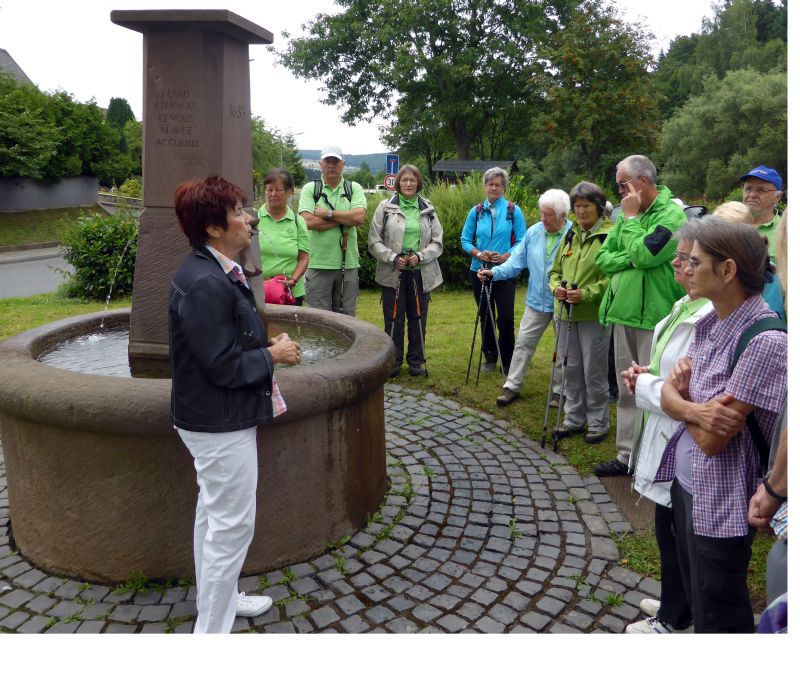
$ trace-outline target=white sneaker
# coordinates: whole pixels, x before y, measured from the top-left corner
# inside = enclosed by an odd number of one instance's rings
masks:
[[[645,615],[649,617],[656,617],[660,608],[661,604],[660,600],[653,599],[649,598],[645,598],[640,601],[639,605],[641,610]]]
[[[248,596],[242,591],[237,598],[236,609],[236,615],[242,617],[255,617],[267,612],[273,604],[272,599],[268,596]]]
[[[625,629],[625,633],[630,634],[670,634],[676,632],[670,624],[659,621],[656,617],[651,617],[628,625]]]

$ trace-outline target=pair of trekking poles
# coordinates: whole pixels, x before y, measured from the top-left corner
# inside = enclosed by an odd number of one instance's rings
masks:
[[[398,277],[395,290],[391,328],[389,334],[391,340],[394,341],[393,335],[397,317],[398,309],[398,303],[402,278],[403,274],[407,272],[411,274],[415,299],[417,319],[421,343],[422,357],[426,378],[428,377],[427,360],[425,350],[425,339],[424,330],[422,325],[420,296],[416,279],[413,269],[405,269],[398,272]],[[407,258],[415,254],[413,250],[409,250],[399,255]]]
[[[493,280],[490,276],[488,286],[486,280],[483,280],[481,285],[478,303],[478,309],[476,315],[465,385],[468,385],[470,376],[478,325],[484,298],[486,299],[487,310],[492,329],[492,334],[499,357],[500,353],[498,334],[494,312],[491,302],[491,293]],[[480,376],[481,366],[484,350],[484,332],[482,326],[480,354],[476,374],[476,385],[478,385]],[[488,269],[488,263],[482,262],[482,269]],[[501,371],[505,377],[505,371],[503,367],[501,358]]]
[[[572,318],[573,304],[564,299],[560,301],[559,316],[556,328],[556,338],[552,356],[552,364],[545,407],[544,424],[540,446],[544,450],[547,432],[550,409],[549,403],[553,395],[554,376],[556,366],[565,306],[567,306],[567,327],[565,345],[562,361],[561,388],[557,412],[556,425],[553,430],[553,450],[556,454],[558,450],[559,437],[556,433],[564,410],[564,403],[566,399],[564,391],[566,371],[568,362],[569,342],[573,323]],[[562,279],[560,285],[562,289],[566,290],[568,286],[567,281]],[[572,283],[569,287],[573,290],[579,289],[577,283]]]

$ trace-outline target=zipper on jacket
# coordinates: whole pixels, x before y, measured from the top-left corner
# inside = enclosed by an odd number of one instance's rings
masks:
[[[643,274],[642,279],[642,297],[640,315],[640,325],[644,325],[645,298],[646,292],[646,278]]]

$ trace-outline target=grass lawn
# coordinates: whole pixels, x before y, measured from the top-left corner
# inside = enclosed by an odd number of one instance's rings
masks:
[[[4,213],[0,213],[0,246],[20,245],[33,243],[56,242],[61,242],[64,230],[81,216],[98,213],[107,214],[100,206],[72,207],[67,208]]]
[[[497,408],[495,401],[504,381],[500,372],[481,374],[479,386],[475,384],[479,345],[477,339],[470,384],[464,385],[477,306],[471,292],[458,290],[448,292],[434,291],[429,310],[426,351],[429,378],[409,376],[406,367],[393,382],[442,396],[509,421],[533,440],[541,440],[546,397],[552,361],[553,333],[549,328],[545,333],[534,357],[519,400],[507,408]],[[0,299],[0,339],[61,318],[102,310],[105,304],[98,302],[82,302],[52,294],[46,294],[23,299]],[[617,537],[621,563],[643,575],[660,578],[658,552],[652,529]],[[612,404],[610,437],[600,445],[586,445],[580,437],[563,440],[558,448],[583,476],[589,474],[594,463],[614,456],[615,408]],[[758,534],[754,544],[748,580],[755,610],[763,610],[766,596],[765,583],[766,556],[773,540],[771,536]],[[364,289],[359,296],[357,317],[382,328],[383,323],[379,292]],[[518,326],[524,308],[524,291],[520,287],[516,296],[516,321]],[[131,299],[121,299],[110,303],[111,308],[127,307]],[[548,429],[555,425],[555,410],[551,410]],[[483,434],[491,435],[497,432],[487,427]]]

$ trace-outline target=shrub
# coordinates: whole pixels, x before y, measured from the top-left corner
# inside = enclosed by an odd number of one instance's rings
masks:
[[[62,270],[68,277],[61,290],[68,296],[92,300],[101,300],[130,294],[132,290],[138,228],[138,220],[129,211],[121,210],[110,216],[96,214],[80,218],[65,231],[63,242],[65,261],[74,267],[75,272],[71,275]]]
[[[119,194],[140,199],[142,195],[142,185],[136,177],[131,177],[123,182],[119,189]]]

